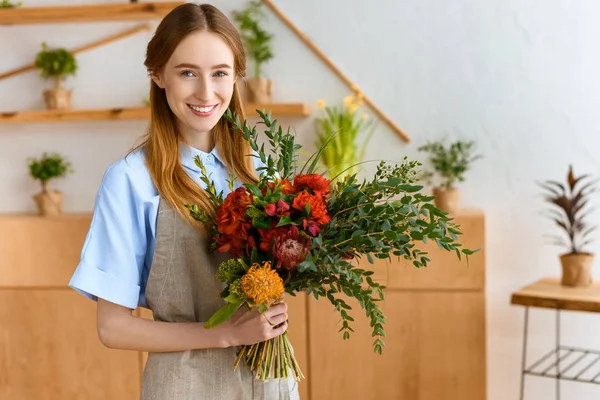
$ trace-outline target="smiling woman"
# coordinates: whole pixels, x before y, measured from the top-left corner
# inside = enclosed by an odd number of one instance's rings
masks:
[[[147,48],[146,66],[150,75],[150,124],[145,141],[125,158],[107,168],[95,205],[93,220],[84,245],[80,262],[69,285],[97,303],[99,338],[106,347],[149,352],[143,376],[141,400],[244,399],[260,400],[291,399],[298,397],[297,385],[286,380],[256,381],[248,368],[232,370],[239,346],[261,342],[283,334],[287,329],[287,305],[282,302],[263,314],[243,310],[219,327],[207,330],[203,324],[222,304],[220,296],[223,287],[214,275],[223,257],[208,252],[206,233],[200,224],[191,217],[184,205],[196,204],[208,213],[215,213],[194,158],[199,157],[218,190],[229,194],[228,176],[235,176],[234,188],[257,180],[256,169],[259,165],[251,156],[250,146],[223,116],[227,109],[245,118],[236,82],[245,76],[246,62],[239,34],[227,18],[213,6],[187,3],[176,8],[163,19]],[[152,310],[154,321],[138,318],[131,313],[138,305]]]
[[[229,46],[218,34],[208,31],[198,31],[190,34],[180,42],[167,63],[162,70],[152,74],[152,79],[161,89],[165,90],[167,102],[177,118],[176,122],[178,131],[189,145],[207,152],[212,149],[210,131],[217,123],[229,105],[233,95],[234,85],[236,77],[232,67],[234,63],[234,56]]]

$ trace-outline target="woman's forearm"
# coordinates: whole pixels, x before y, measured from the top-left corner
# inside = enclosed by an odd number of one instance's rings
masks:
[[[132,315],[131,311],[116,305],[99,300],[98,309],[98,334],[102,343],[108,348],[152,352],[161,352],[182,351],[194,349],[217,348],[223,348],[229,346],[226,336],[219,327],[209,329],[205,329],[202,323],[195,322],[179,323],[156,321],[142,318]]]

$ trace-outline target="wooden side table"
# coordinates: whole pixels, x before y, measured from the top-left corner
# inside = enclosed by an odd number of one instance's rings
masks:
[[[595,371],[600,364],[600,351],[562,345],[560,339],[560,310],[594,312],[600,312],[600,282],[596,282],[591,286],[583,288],[573,288],[561,286],[559,278],[544,278],[513,293],[511,299],[511,304],[525,306],[525,313],[522,360],[522,372],[520,388],[520,399],[524,400],[524,384],[526,375],[531,375],[554,378],[556,382],[556,400],[560,399],[560,381],[564,380],[600,384],[600,372]],[[535,307],[556,309],[556,347],[527,368],[526,361],[529,307]]]

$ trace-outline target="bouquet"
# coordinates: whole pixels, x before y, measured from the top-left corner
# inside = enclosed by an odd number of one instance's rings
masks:
[[[271,120],[271,115],[257,110],[266,128],[264,132],[270,145],[269,155],[263,144],[259,146],[256,126],[251,128],[228,110],[225,115],[249,143],[255,154],[265,166],[257,169],[261,176],[256,184],[245,184],[234,189],[234,177],[229,180],[230,193],[224,198],[222,192],[216,193],[214,185],[198,157],[194,160],[201,170],[201,178],[217,208],[216,216],[212,217],[194,205],[186,205],[194,219],[210,224],[212,238],[210,250],[230,253],[231,258],[218,266],[217,279],[226,284],[221,296],[226,303],[206,323],[207,329],[228,320],[240,307],[265,311],[273,304],[281,301],[285,292],[291,295],[303,290],[317,299],[326,297],[341,315],[343,339],[348,339],[352,331],[350,309],[343,296],[356,298],[369,317],[373,331],[374,351],[382,353],[385,317],[378,303],[384,299],[384,287],[372,279],[373,271],[360,268],[356,261],[364,257],[373,264],[373,257],[385,259],[395,256],[411,260],[416,267],[427,266],[427,253],[416,248],[416,242],[434,241],[443,249],[456,252],[457,257],[473,254],[473,250],[463,249],[457,241],[461,230],[447,215],[432,204],[433,197],[420,194],[422,187],[416,184],[419,162],[404,159],[399,165],[380,162],[373,179],[358,182],[355,174],[329,180],[315,170],[326,143],[313,154],[299,170],[297,153],[301,146],[295,143],[294,136]],[[234,365],[234,370],[243,359],[257,379],[288,378],[290,370],[297,381],[304,379],[286,332],[280,336],[261,343],[241,347]]]

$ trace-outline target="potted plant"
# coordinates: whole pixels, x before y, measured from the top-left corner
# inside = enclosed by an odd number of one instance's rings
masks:
[[[316,148],[320,148],[326,143],[319,162],[326,168],[326,175],[331,179],[336,178],[342,180],[347,176],[357,173],[357,164],[363,160],[365,150],[374,129],[369,129],[369,133],[359,146],[358,137],[368,128],[368,114],[358,111],[363,104],[363,94],[357,91],[344,98],[343,105],[330,107],[322,100],[317,101],[317,107],[325,111],[325,116],[316,120],[316,134],[317,138],[315,144]]]
[[[20,1],[17,3],[13,3],[12,1],[8,0],[2,0],[0,3],[0,8],[16,8],[22,6],[22,2]]]
[[[71,164],[64,159],[61,155],[55,153],[53,154],[43,153],[42,157],[38,159],[29,159],[29,170],[31,177],[41,182],[42,191],[33,196],[37,206],[39,214],[43,216],[55,216],[62,213],[63,195],[61,191],[49,189],[48,185],[49,181],[56,178],[63,177],[68,173],[72,173]]]
[[[460,209],[461,199],[460,190],[455,186],[459,182],[463,182],[465,173],[469,170],[472,162],[482,157],[481,156],[472,154],[474,141],[459,141],[450,144],[448,148],[440,141],[430,142],[418,148],[419,151],[429,152],[429,161],[432,166],[432,170],[424,171],[423,178],[432,183],[433,177],[438,175],[442,182],[434,187],[433,194],[435,197],[434,203],[440,210],[451,213],[454,213]]]
[[[246,80],[246,85],[247,101],[252,103],[267,104],[271,102],[272,81],[263,77],[262,66],[268,61],[273,58],[272,47],[272,43],[273,35],[267,32],[261,28],[260,22],[263,17],[262,8],[262,3],[259,1],[251,1],[246,8],[241,11],[234,11],[232,14],[239,27],[244,44],[247,57],[253,61],[254,65],[254,72],[252,77]]]
[[[584,247],[590,243],[589,235],[595,229],[586,218],[591,210],[585,209],[589,201],[589,195],[596,191],[595,181],[588,180],[590,175],[574,176],[572,167],[570,164],[566,185],[550,180],[538,183],[545,191],[545,200],[553,206],[546,215],[566,234],[567,240],[562,236],[554,235],[546,235],[552,238],[554,244],[567,246],[569,252],[560,255],[562,270],[561,284],[565,286],[589,286],[592,282],[592,276],[591,272],[594,255],[585,251]]]
[[[47,47],[46,43],[42,43],[42,49],[37,55],[34,64],[39,70],[40,76],[47,79],[54,79],[55,85],[54,89],[44,91],[44,97],[46,104],[48,110],[69,110],[72,90],[67,90],[64,86],[64,82],[67,76],[76,74],[78,66],[76,59],[68,50],[61,48],[50,50]]]

